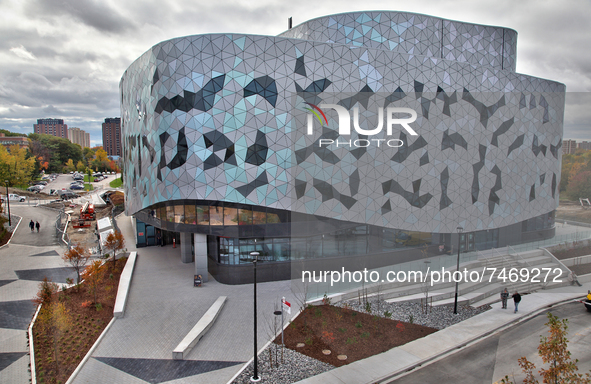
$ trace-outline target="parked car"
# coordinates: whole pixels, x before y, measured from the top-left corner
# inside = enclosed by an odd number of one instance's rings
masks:
[[[70,186],[70,189],[73,190],[83,190],[84,188],[84,186],[79,184],[74,184]]]
[[[79,195],[73,192],[69,191],[61,191],[59,192],[58,192],[61,199],[63,200],[72,199],[80,197]]]
[[[22,202],[26,201],[26,198],[17,194],[9,194],[9,200],[12,201],[17,201]],[[0,199],[1,202],[4,202],[6,196],[2,196]]]
[[[42,186],[38,185],[35,185],[28,187],[26,190],[30,192],[38,193],[39,192],[43,189]]]

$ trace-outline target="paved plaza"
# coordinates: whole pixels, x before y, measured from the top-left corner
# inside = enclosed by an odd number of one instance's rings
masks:
[[[182,264],[179,247],[149,247],[136,249],[131,219],[122,214],[117,221],[126,239],[127,249],[138,253],[125,316],[116,320],[75,379],[73,383],[227,383],[253,356],[252,285],[223,285],[212,279],[201,287],[193,287],[194,263]],[[46,208],[15,204],[12,211],[23,218],[9,245],[0,250],[0,383],[28,383],[30,375],[28,371],[29,358],[25,332],[36,307],[30,300],[37,292],[39,282],[46,276],[56,282],[65,283],[66,278],[75,276],[73,270],[66,267],[60,256],[64,249],[59,247],[53,227],[57,212]],[[494,306],[491,311],[386,353],[336,369],[305,381],[311,383],[371,382],[453,348],[456,344],[479,338],[501,326],[511,324],[548,305],[574,297],[571,287],[529,295],[517,317]],[[282,296],[296,305],[289,281],[258,284],[258,344],[261,349],[271,336],[269,324]],[[172,360],[172,351],[219,296],[228,296],[227,301],[217,320],[209,331],[183,361]],[[31,233],[26,223],[33,217],[41,222],[41,233]],[[567,225],[558,229],[560,234],[571,233],[579,229]],[[591,283],[580,289],[590,289]]]

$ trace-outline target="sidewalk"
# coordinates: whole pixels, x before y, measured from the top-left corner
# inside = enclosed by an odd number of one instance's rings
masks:
[[[74,383],[157,383],[174,380],[174,384],[191,383],[226,383],[253,355],[253,285],[223,285],[212,279],[199,288],[193,287],[194,263],[182,264],[179,248],[166,247],[147,247],[138,249],[138,259],[136,264],[124,317],[117,319],[74,381]],[[261,348],[270,337],[267,324],[276,318],[273,313],[282,296],[293,302],[289,281],[259,283],[257,287],[258,307],[258,344]],[[214,324],[183,361],[172,360],[172,351],[219,296],[228,296],[226,303]],[[121,215],[118,219],[118,225],[125,237],[128,251],[135,250],[131,218]]]
[[[424,364],[455,351],[469,343],[479,340],[508,326],[528,319],[539,311],[545,309],[554,304],[582,298],[591,287],[591,283],[587,283],[580,287],[575,288],[580,293],[572,293],[575,289],[571,286],[542,291],[532,294],[523,296],[518,313],[514,314],[511,301],[507,310],[502,310],[500,302],[492,305],[492,309],[469,319],[412,342],[377,355],[343,366],[297,383],[303,384],[337,384],[352,383],[361,384],[366,383],[370,384],[384,382],[413,368]]]

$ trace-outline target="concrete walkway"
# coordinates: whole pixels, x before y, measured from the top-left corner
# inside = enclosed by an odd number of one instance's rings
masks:
[[[0,384],[28,383],[31,377],[28,370],[29,360],[26,332],[28,326],[34,313],[36,306],[31,300],[37,294],[39,282],[45,277],[57,283],[65,283],[66,278],[75,276],[73,269],[66,267],[60,255],[63,252],[58,245],[54,227],[56,212],[42,208],[16,204],[11,206],[11,212],[23,218],[9,244],[0,249]],[[40,221],[41,227],[40,232],[31,233],[27,223],[32,219]]]
[[[124,318],[116,320],[105,337],[74,381],[74,383],[148,383],[172,382],[176,384],[187,383],[226,383],[253,356],[253,285],[223,285],[211,279],[200,288],[193,287],[194,263],[182,264],[180,254],[180,247],[140,247]],[[282,296],[294,303],[289,281],[258,284],[258,344],[261,348],[270,338],[268,323],[273,322],[275,305],[279,305]],[[181,362],[172,359],[172,351],[193,327],[219,296],[227,296],[227,301],[218,318],[209,331]],[[122,215],[118,220],[118,225],[125,237],[128,251],[133,250],[133,231],[130,218]]]
[[[301,384],[337,384],[350,383],[361,384],[365,383],[369,384],[387,382],[391,379],[411,369],[428,363],[438,358],[454,352],[465,345],[479,340],[498,331],[505,329],[515,323],[525,321],[538,312],[558,303],[582,298],[591,287],[591,283],[586,283],[581,287],[563,287],[523,296],[518,313],[514,314],[512,300],[508,305],[508,309],[502,309],[500,303],[493,304],[491,310],[407,344],[377,355],[358,361],[299,382]]]

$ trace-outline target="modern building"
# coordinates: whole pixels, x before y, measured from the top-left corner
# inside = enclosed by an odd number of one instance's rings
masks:
[[[68,140],[68,126],[65,124],[63,119],[55,119],[47,118],[45,119],[38,119],[36,124],[34,124],[34,133],[41,134],[46,134],[64,138]]]
[[[0,133],[0,144],[4,146],[8,149],[12,146],[17,145],[22,148],[30,147],[29,146],[29,141],[27,137],[13,136],[5,136],[5,134],[4,133]]]
[[[68,129],[68,138],[71,142],[79,145],[83,148],[90,148],[90,134],[81,129],[76,127],[73,127]]]
[[[106,118],[102,126],[103,149],[107,152],[108,156],[121,156],[122,153],[121,148],[121,118],[118,117],[114,118]]]
[[[517,32],[507,28],[470,24],[415,13],[371,11],[333,15],[307,21],[277,36],[214,34],[181,37],[154,45],[128,68],[120,81],[126,212],[136,217],[138,246],[153,245],[163,241],[180,243],[182,261],[195,261],[196,273],[226,283],[243,283],[251,280],[250,252],[260,252],[259,279],[268,280],[287,279],[298,265],[324,270],[383,267],[455,251],[455,243],[465,252],[552,238],[560,177],[565,85],[515,72]]]
[[[569,139],[565,139],[563,142],[563,153],[566,154],[574,154],[577,148],[577,144],[576,140]]]
[[[576,140],[572,139],[565,139],[563,142],[563,153],[566,154],[574,154],[577,150],[581,150],[586,151],[591,150],[591,142],[587,141],[583,141],[577,142]]]

